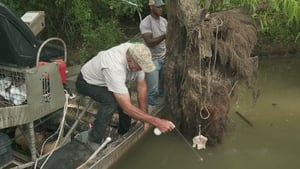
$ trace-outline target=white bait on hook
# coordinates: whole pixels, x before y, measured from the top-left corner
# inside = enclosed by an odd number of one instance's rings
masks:
[[[205,149],[206,147],[206,143],[208,139],[206,138],[208,137],[203,136],[201,133],[201,123],[199,126],[199,132],[197,136],[193,137],[193,145],[194,149],[195,147],[199,150],[201,149]]]
[[[197,150],[204,149],[206,148],[206,143],[208,139],[204,136],[202,135],[198,135],[194,137],[192,141],[193,141],[193,147],[199,149]]]

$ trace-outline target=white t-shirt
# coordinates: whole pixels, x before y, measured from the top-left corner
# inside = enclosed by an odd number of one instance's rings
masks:
[[[142,71],[134,72],[130,70],[128,66],[126,57],[126,53],[128,49],[132,44],[127,42],[111,48],[107,50],[99,52],[99,53],[85,64],[83,66],[81,69],[81,72],[85,81],[90,84],[100,86],[106,86],[109,91],[116,93],[128,93],[128,87],[125,85],[131,81],[141,80],[145,78],[145,73]]]
[[[160,18],[159,19],[155,19],[150,15],[148,15],[141,21],[140,26],[140,30],[141,34],[148,33],[152,33],[153,37],[153,38],[166,34],[167,29],[167,25],[168,23],[166,19],[160,16]],[[150,48],[152,55],[152,59],[164,58],[166,53],[166,47],[165,40],[162,41],[162,42],[155,46]]]

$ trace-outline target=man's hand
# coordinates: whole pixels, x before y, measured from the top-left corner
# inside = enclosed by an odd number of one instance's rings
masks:
[[[160,120],[156,126],[162,133],[165,133],[171,131],[176,127],[171,121],[164,119],[160,119]]]

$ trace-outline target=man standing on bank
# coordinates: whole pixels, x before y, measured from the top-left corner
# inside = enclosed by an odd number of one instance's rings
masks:
[[[152,59],[156,67],[156,69],[146,75],[148,88],[148,103],[150,108],[158,104],[158,97],[163,95],[163,78],[162,76],[166,51],[166,46],[165,41],[166,37],[167,25],[168,23],[166,19],[162,17],[162,7],[165,5],[162,0],[149,0],[150,14],[143,19],[140,24],[140,31],[142,35],[145,44],[151,49]]]
[[[170,121],[152,116],[147,113],[147,85],[145,79],[145,72],[149,72],[154,71],[155,67],[151,59],[150,49],[143,44],[134,44],[126,42],[99,53],[85,64],[83,66],[76,82],[76,85],[78,92],[84,95],[89,96],[100,104],[98,112],[90,135],[89,140],[96,143],[101,143],[105,138],[106,128],[110,121],[114,112],[118,110],[123,110],[119,112],[119,126],[118,130],[119,134],[123,134],[127,132],[131,124],[131,117],[137,120],[144,122],[144,129],[148,128],[150,124],[158,128],[163,132],[167,132],[173,130],[175,126]],[[132,104],[128,89],[126,85],[130,81],[136,81],[137,93],[138,107]]]

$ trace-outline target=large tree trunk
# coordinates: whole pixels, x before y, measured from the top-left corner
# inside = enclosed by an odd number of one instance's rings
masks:
[[[230,108],[230,102],[238,82],[245,82],[251,87],[255,83],[257,75],[258,61],[258,57],[251,57],[251,53],[256,43],[256,28],[254,23],[250,16],[244,13],[239,9],[215,13],[208,15],[207,10],[210,3],[209,0],[205,8],[201,8],[197,0],[172,0],[167,3],[168,18],[167,51],[167,59],[165,69],[165,86],[166,96],[177,125],[181,131],[188,139],[198,134],[200,124],[202,133],[208,138],[209,145],[215,145],[221,142],[225,130]]]

